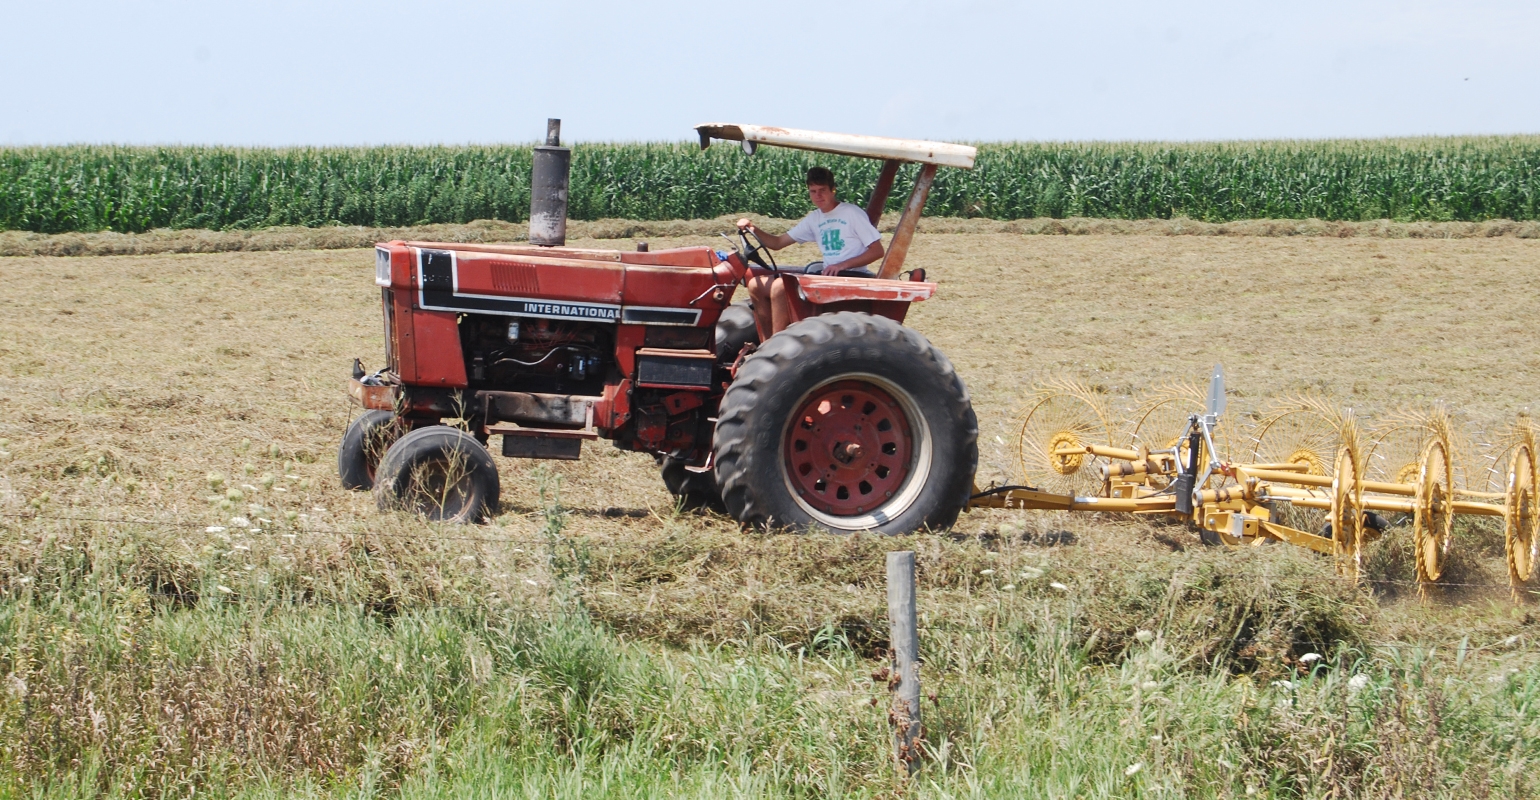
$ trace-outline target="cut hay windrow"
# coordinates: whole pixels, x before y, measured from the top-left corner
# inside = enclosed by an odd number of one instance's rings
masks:
[[[1125,219],[1189,218],[1207,222],[1264,219],[1440,221],[1529,220],[1540,218],[1540,136],[1210,143],[982,143],[973,171],[946,170],[937,180],[926,211],[929,215],[1002,219],[1087,217]],[[288,225],[398,226],[490,220],[524,221],[529,207],[530,146],[493,146],[248,149],[243,148],[79,146],[0,148],[0,229],[53,233],[89,231],[141,232],[158,228],[247,229]],[[573,219],[700,219],[745,212],[794,219],[808,210],[800,185],[806,168],[816,163],[834,168],[846,198],[861,201],[876,180],[879,163],[770,148],[750,157],[731,147],[701,150],[688,143],[579,144],[573,148],[569,213]],[[903,198],[894,196],[888,210],[898,211]]]

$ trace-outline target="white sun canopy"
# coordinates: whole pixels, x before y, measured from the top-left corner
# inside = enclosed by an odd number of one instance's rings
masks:
[[[802,130],[767,126],[720,123],[709,123],[696,126],[704,150],[713,138],[843,155],[938,165],[968,169],[972,168],[976,154],[975,147],[950,143]]]

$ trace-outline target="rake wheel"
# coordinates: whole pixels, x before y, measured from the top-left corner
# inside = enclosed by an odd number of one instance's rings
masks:
[[[1103,484],[1100,467],[1107,459],[1086,453],[1061,453],[1057,451],[1093,445],[1112,446],[1113,431],[1104,394],[1077,382],[1061,380],[1043,383],[1027,402],[1018,440],[1018,471],[1025,482],[1047,491],[1082,496],[1099,494]]]
[[[1537,488],[1540,484],[1540,473],[1537,469],[1534,431],[1524,419],[1520,424],[1522,440],[1514,449],[1508,472],[1507,495],[1505,505],[1505,549],[1510,585],[1517,598],[1522,585],[1533,576],[1535,562],[1540,554],[1540,537],[1536,534],[1540,525],[1540,508],[1537,504]]]
[[[1440,578],[1451,543],[1454,516],[1451,506],[1454,498],[1453,471],[1451,467],[1450,450],[1447,438],[1439,436],[1429,441],[1423,451],[1416,489],[1413,525],[1414,550],[1419,588],[1423,589]]]
[[[1350,416],[1344,419],[1340,444],[1334,461],[1330,516],[1337,572],[1356,581],[1359,576],[1362,559],[1364,511],[1363,490],[1363,455],[1355,422]]]
[[[1511,466],[1512,460],[1520,446],[1528,443],[1532,455],[1540,459],[1540,449],[1536,443],[1536,433],[1533,423],[1527,415],[1521,415],[1515,424],[1491,437],[1491,441],[1480,447],[1481,453],[1470,459],[1474,466],[1470,468],[1470,486],[1483,492],[1489,498],[1495,494],[1501,494],[1506,498],[1509,487],[1509,473],[1498,467]]]
[[[1204,391],[1194,384],[1180,383],[1154,389],[1134,410],[1129,435],[1133,449],[1144,449],[1152,452],[1176,450],[1179,463],[1187,464],[1187,434],[1191,414],[1203,414],[1206,410],[1206,396]],[[1227,453],[1230,449],[1228,441],[1229,424],[1227,416],[1222,415],[1213,433],[1215,447]],[[1151,476],[1151,484],[1158,489],[1169,485],[1174,476]],[[1206,463],[1209,455],[1201,452],[1199,462]],[[1211,483],[1217,478],[1211,477]]]
[[[1398,412],[1385,420],[1371,432],[1366,468],[1367,479],[1372,480],[1410,485],[1417,483],[1423,451],[1433,433],[1426,416],[1417,412]]]
[[[1281,401],[1264,412],[1254,428],[1250,458],[1252,463],[1293,464],[1304,467],[1308,475],[1331,475],[1337,449],[1342,437],[1345,419],[1342,413],[1322,399],[1307,395]]]

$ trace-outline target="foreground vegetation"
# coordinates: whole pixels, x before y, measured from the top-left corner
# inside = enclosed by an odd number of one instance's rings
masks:
[[[1329,561],[1289,547],[1207,549],[1186,528],[1112,516],[970,512],[952,531],[896,539],[745,534],[723,517],[674,513],[650,458],[594,443],[580,461],[539,464],[499,458],[504,505],[496,524],[455,529],[379,514],[369,496],[340,490],[331,456],[352,411],[340,390],[354,355],[377,364],[381,332],[368,250],[0,259],[11,294],[0,298],[0,797],[134,796],[493,797],[518,796],[1189,797],[1529,797],[1540,793],[1540,668],[1533,599],[1509,599],[1500,528],[1471,524],[1456,531],[1448,590],[1417,598],[1405,525],[1371,549],[1368,588],[1337,580]],[[1514,237],[1447,239],[1117,236],[1031,237],[993,234],[920,234],[910,256],[943,286],[907,319],[948,354],[967,383],[981,422],[981,483],[1011,479],[1013,417],[1032,379],[1046,372],[1102,384],[1127,409],[1143,390],[1226,366],[1237,414],[1285,393],[1312,388],[1365,412],[1442,397],[1477,428],[1495,429],[1540,392],[1540,361],[1525,341],[1540,242]],[[899,783],[890,761],[881,650],[885,645],[884,552],[897,546],[917,551],[927,757],[912,783]],[[704,234],[650,240],[655,248],[711,242]],[[1159,317],[1162,335],[1123,334]],[[1321,341],[1351,342],[1323,359]],[[630,249],[631,241],[574,243]]]
[[[1057,548],[1006,542],[816,538],[772,542],[761,566],[791,566],[804,553],[798,589],[817,597],[860,584],[858,606],[808,627],[771,598],[730,624],[685,623],[687,643],[669,648],[637,625],[642,598],[666,581],[729,578],[768,548],[751,538],[700,530],[697,520],[665,517],[642,549],[570,536],[562,508],[547,505],[532,532],[517,520],[470,534],[391,519],[320,534],[277,522],[260,533],[237,527],[194,548],[164,527],[39,519],[6,522],[0,624],[6,691],[0,706],[0,795],[261,796],[874,796],[1532,796],[1539,788],[1540,677],[1523,645],[1482,632],[1443,652],[1427,643],[1378,643],[1375,603],[1310,556],[1281,546],[1260,554],[1213,551],[1111,556],[1093,565]],[[879,628],[883,551],[898,544],[921,551],[926,760],[912,781],[899,780],[891,761]],[[628,596],[604,609],[589,607],[609,594]]]
[[[975,170],[941,170],[928,206],[930,215],[1002,219],[1088,217],[1131,219],[1186,217],[1208,222],[1270,218],[1287,219],[1434,221],[1533,220],[1540,216],[1540,137],[1473,137],[1371,140],[1204,143],[983,143]],[[0,230],[140,232],[157,228],[246,229],[285,225],[398,226],[528,218],[530,149],[524,146],[238,149],[234,148],[76,146],[0,149]],[[574,147],[570,212],[573,219],[700,219],[747,212],[796,219],[807,210],[799,187],[804,169],[816,162],[835,167],[848,198],[863,199],[876,177],[879,163],[767,148],[752,158],[727,145],[700,152],[694,144],[580,144]],[[899,210],[904,198],[893,196],[888,210]]]

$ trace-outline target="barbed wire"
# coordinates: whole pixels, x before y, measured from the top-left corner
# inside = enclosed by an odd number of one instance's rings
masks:
[[[227,533],[265,537],[296,536],[373,537],[408,540],[422,542],[426,538],[420,535],[367,530],[355,531],[318,528],[283,523],[281,527],[258,528],[222,525],[177,520],[49,514],[38,512],[0,512],[0,518],[179,528],[191,530],[202,529],[211,533]],[[540,541],[540,534],[533,532],[518,538],[491,536],[455,536],[435,532],[430,539],[440,541],[459,541],[483,544],[531,544]],[[1314,578],[1356,584],[1388,585],[1418,587],[1426,585],[1414,580],[1356,578],[1340,575],[1321,575]],[[1065,577],[1073,578],[1084,572],[1126,574],[1126,570],[1114,566],[1089,564],[1061,568]],[[1440,582],[1430,584],[1435,587],[1485,588],[1515,590],[1511,584],[1490,582]],[[599,514],[606,517],[641,516],[655,512],[609,508]],[[524,514],[528,517],[555,514],[569,514],[572,510],[557,507],[550,511],[532,510]],[[1519,587],[1525,594],[1540,594],[1540,589]],[[991,582],[993,588],[1002,588]]]
[[[406,534],[375,531],[353,531],[313,528],[289,524],[276,528],[254,528],[239,526],[231,526],[229,522],[211,525],[204,522],[186,522],[174,520],[154,520],[31,513],[0,512],[0,517],[36,520],[64,521],[192,529],[220,528],[219,532],[231,532],[238,531],[243,534],[263,536],[284,535],[370,536],[423,541],[425,537],[415,534]],[[442,535],[435,532],[431,539],[443,541],[467,541],[489,543],[527,543],[535,534],[525,538],[486,537]]]

